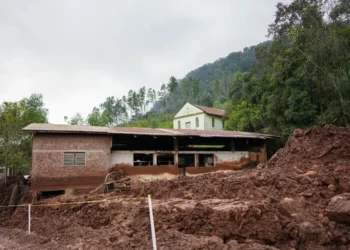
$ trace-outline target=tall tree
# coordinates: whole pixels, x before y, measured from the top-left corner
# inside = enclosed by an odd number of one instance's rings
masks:
[[[94,107],[92,113],[89,114],[87,118],[87,121],[90,126],[106,126],[108,125],[110,120],[108,115],[107,112],[101,112],[98,107]]]
[[[250,74],[246,73],[237,75],[231,91],[232,103],[229,120],[231,125],[230,129],[238,129],[240,124],[248,117],[254,118],[254,125],[246,129],[256,129],[265,132],[288,134],[296,127],[306,128],[316,124],[320,125],[330,123],[337,125],[348,125],[350,111],[350,80],[349,76],[350,50],[350,35],[349,22],[343,22],[347,15],[335,8],[347,9],[342,8],[343,1],[337,1],[335,6],[320,0],[295,0],[289,4],[278,3],[275,22],[269,26],[269,34],[272,39],[272,44],[256,49],[257,61]],[[237,111],[247,115],[238,116]],[[337,16],[342,16],[338,20]]]
[[[43,96],[40,94],[32,94],[29,98],[25,98],[17,102],[5,102],[1,104],[0,109],[0,161],[4,162],[5,166],[5,172],[8,173],[8,168],[12,168],[12,172],[16,170],[22,170],[28,173],[31,161],[31,135],[21,131],[22,128],[32,123],[47,123],[48,119],[47,120],[48,110],[44,107]]]
[[[151,88],[149,88],[147,92],[147,99],[146,104],[147,106],[152,105],[156,102],[157,98],[157,95],[155,90]]]

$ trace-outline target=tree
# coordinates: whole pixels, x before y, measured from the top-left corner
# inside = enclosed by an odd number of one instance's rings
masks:
[[[74,115],[74,116],[70,118],[68,123],[71,125],[85,125],[86,123],[84,118],[80,113],[76,113],[76,115]]]
[[[147,103],[146,92],[146,88],[144,85],[143,87],[139,89],[138,95],[139,99],[139,106],[140,106],[139,110],[141,111],[142,115],[144,115],[146,111]]]
[[[157,95],[155,90],[151,88],[149,88],[147,92],[147,100],[146,102],[147,106],[152,105],[156,102],[157,98]]]
[[[100,112],[99,108],[95,107],[94,106],[92,113],[89,114],[87,120],[88,124],[91,126],[106,126],[109,124],[109,120],[110,120],[108,115],[107,112]]]
[[[176,92],[178,87],[178,83],[177,79],[173,76],[171,76],[169,80],[169,82],[167,86],[167,89],[170,94],[171,92],[171,94]]]
[[[275,22],[269,26],[269,34],[272,39],[271,43],[256,49],[256,62],[250,73],[238,73],[230,91],[231,107],[228,111],[230,124],[226,127],[232,129],[244,128],[259,131],[288,135],[296,128],[307,128],[314,125],[322,125],[328,123],[341,126],[348,125],[350,111],[350,33],[349,22],[343,22],[347,17],[347,8],[344,8],[344,1],[337,1],[335,6],[320,0],[295,0],[289,4],[278,3]],[[257,121],[263,121],[263,126],[257,126]]]
[[[21,170],[25,172],[29,172],[31,160],[31,134],[23,132],[20,130],[31,123],[47,123],[48,119],[47,120],[48,110],[44,107],[43,96],[40,94],[32,94],[29,98],[25,98],[17,102],[3,102],[0,107],[0,162],[4,162],[6,175],[10,167],[13,172],[17,170]]]
[[[176,101],[178,98],[178,83],[177,79],[173,76],[171,76],[169,80],[169,82],[167,86],[167,90],[169,94],[170,100],[171,111],[174,112],[175,112],[176,108]]]
[[[216,100],[220,100],[219,99],[222,95],[221,84],[219,80],[215,80],[213,89],[215,98]]]
[[[238,105],[230,106],[229,110],[231,114],[228,120],[225,125],[225,129],[237,131],[245,131],[252,132],[261,130],[264,126],[262,119],[261,112],[262,114],[262,109],[261,105],[251,105],[244,101]]]
[[[167,88],[165,84],[162,84],[161,87],[160,91],[158,91],[158,96],[161,104],[165,113],[167,114],[168,110],[168,105],[167,101],[168,93]]]

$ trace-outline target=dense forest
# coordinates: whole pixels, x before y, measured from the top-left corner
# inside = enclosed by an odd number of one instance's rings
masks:
[[[72,124],[86,124],[96,126],[130,126],[171,128],[173,115],[187,102],[226,109],[227,113],[225,129],[233,130],[272,133],[287,136],[296,128],[307,128],[315,125],[332,124],[342,126],[348,126],[350,122],[350,2],[346,0],[327,1],[323,0],[295,0],[289,4],[278,3],[274,22],[268,28],[269,41],[233,53],[212,63],[208,63],[189,73],[181,80],[171,76],[168,82],[161,85],[159,90],[143,87],[138,90],[131,90],[120,98],[112,96],[106,98],[105,102],[96,106],[86,118],[77,113],[74,117],[65,117],[66,122]],[[12,166],[29,165],[30,159],[30,136],[19,130],[32,122],[47,122],[47,110],[44,106],[42,96],[35,94],[18,102],[4,102],[0,107],[0,165]]]
[[[350,115],[350,2],[346,0],[334,1],[307,0],[295,0],[290,5],[278,4],[275,21],[269,27],[268,33],[272,40],[270,45],[257,47],[256,52],[256,62],[250,72],[237,74],[230,91],[230,105],[228,109],[228,121],[226,125],[226,129],[264,132],[288,135],[296,128],[306,128],[316,125],[331,124],[348,127]]]

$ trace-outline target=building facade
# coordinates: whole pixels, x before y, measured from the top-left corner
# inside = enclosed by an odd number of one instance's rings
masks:
[[[223,110],[208,107],[186,103],[175,116],[173,122],[173,128],[178,129],[188,129],[209,130],[223,130],[225,125],[224,120],[225,111]]]
[[[110,169],[116,170],[123,169],[130,176],[171,174],[172,175],[193,174],[206,173],[221,170],[231,170],[258,164],[267,160],[266,141],[274,137],[270,135],[228,131],[185,130],[169,129],[132,128],[115,128],[44,124],[31,124],[22,130],[34,133],[33,139],[31,179],[33,191],[44,191],[65,190],[96,187],[101,184]]]

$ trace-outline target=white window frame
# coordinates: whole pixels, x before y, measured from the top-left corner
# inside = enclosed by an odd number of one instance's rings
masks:
[[[186,122],[185,125],[186,130],[187,129],[191,129],[191,122]]]

